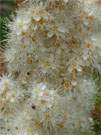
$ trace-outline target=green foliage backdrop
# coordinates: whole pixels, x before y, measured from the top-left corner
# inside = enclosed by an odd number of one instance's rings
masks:
[[[6,38],[6,33],[8,32],[8,28],[6,27],[7,21],[11,13],[15,7],[16,3],[16,0],[0,0],[0,45],[2,46],[3,45],[2,41]]]

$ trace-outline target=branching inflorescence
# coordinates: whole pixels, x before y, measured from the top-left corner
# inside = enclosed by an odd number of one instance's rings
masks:
[[[95,15],[85,8],[85,4],[80,0],[30,0],[24,3],[23,7],[20,7],[17,13],[16,17],[14,17],[13,21],[9,23],[10,32],[8,35],[8,46],[5,52],[5,60],[7,63],[9,77],[4,76],[0,82],[0,118],[2,122],[0,120],[0,128],[4,127],[0,131],[0,135],[68,135],[79,135],[88,130],[89,131],[93,125],[93,121],[91,117],[91,111],[94,106],[95,97],[96,93],[96,88],[94,80],[92,78],[94,68],[100,71],[101,67],[99,60],[101,49],[97,42],[95,34],[95,23],[100,24],[100,21],[98,17],[94,16]]]

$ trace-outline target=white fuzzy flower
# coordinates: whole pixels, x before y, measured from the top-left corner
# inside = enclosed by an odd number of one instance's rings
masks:
[[[70,1],[68,0],[62,0],[66,3],[68,3]]]
[[[0,78],[0,93],[1,95],[4,91],[8,91],[13,89],[14,88],[14,84],[12,80],[11,80],[6,76],[2,76],[4,77]]]
[[[24,18],[20,17],[16,19],[16,24],[15,28],[17,35],[19,35],[23,32],[26,32],[27,31],[29,26],[30,20],[29,18]]]

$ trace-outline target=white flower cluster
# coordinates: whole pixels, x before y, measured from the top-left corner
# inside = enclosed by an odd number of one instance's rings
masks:
[[[1,78],[0,85],[0,106],[0,114],[0,135],[78,135],[83,133],[84,131],[89,130],[93,123],[90,113],[94,106],[95,97],[96,93],[96,87],[94,82],[92,79],[92,75],[94,68],[100,71],[101,69],[101,54],[100,56],[101,49],[100,45],[97,41],[96,33],[98,34],[95,29],[96,23],[100,25],[99,18],[96,14],[90,14],[89,7],[92,5],[88,5],[86,10],[84,3],[80,0],[30,0],[25,2],[25,5],[19,8],[16,16],[13,21],[9,23],[10,30],[8,42],[8,47],[6,50],[5,55],[7,64],[8,72],[16,82],[12,81],[7,78]],[[10,116],[4,118],[5,111],[4,113],[5,107],[7,112],[9,112]],[[15,113],[11,113],[8,108],[8,103],[11,110]]]
[[[3,114],[8,115],[9,112],[12,113],[14,112],[14,108],[15,104],[17,101],[18,92],[17,91],[19,90],[14,81],[10,80],[8,77],[4,76],[5,77],[0,78],[0,116]]]
[[[33,90],[31,96],[32,94],[32,96],[29,102],[29,104],[32,100],[34,104],[33,105],[33,128],[32,132],[36,132],[35,131],[40,135],[40,134],[45,135],[51,134],[54,135],[72,135],[76,134],[78,135],[80,133],[80,129],[82,132],[85,128],[87,130],[91,127],[89,127],[92,123],[92,119],[89,113],[91,108],[94,104],[94,97],[91,95],[94,95],[96,93],[95,89],[95,85],[93,81],[92,80],[80,79],[82,80],[78,80],[79,85],[76,88],[75,86],[74,92],[70,91],[63,96],[61,96],[54,90],[47,90],[47,88],[46,87],[43,91],[42,88],[41,89],[40,84],[37,84],[38,86],[34,86],[35,88],[30,90]]]
[[[19,88],[19,84],[17,84],[17,82],[13,80],[12,79],[10,76],[2,76],[4,77],[0,77],[0,135],[10,135],[8,134],[12,135],[10,134],[14,135],[15,132],[13,128],[14,123],[15,119],[15,116],[18,115],[19,109],[22,108],[18,106],[21,105],[21,102],[19,102],[23,100],[22,95],[23,95],[21,91],[22,91],[20,87]]]

